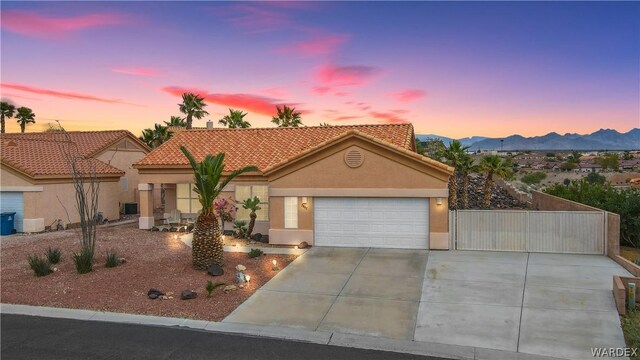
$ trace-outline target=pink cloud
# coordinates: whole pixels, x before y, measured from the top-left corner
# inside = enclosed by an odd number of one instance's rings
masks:
[[[423,90],[415,89],[409,89],[389,94],[392,97],[398,101],[398,102],[405,103],[411,102],[417,100],[426,96],[426,94]]]
[[[340,116],[333,119],[335,121],[348,121],[363,118],[360,116],[350,116],[346,115],[344,116]]]
[[[317,70],[316,77],[318,81],[324,84],[328,84],[338,86],[342,86],[361,85],[371,80],[382,72],[380,69],[374,67],[362,65],[351,65],[347,66],[329,65],[324,65]]]
[[[270,9],[264,4],[250,3],[237,3],[221,8],[215,8],[213,12],[224,17],[232,26],[241,30],[246,33],[263,33],[276,31],[293,26],[293,23],[287,14],[279,9]]]
[[[102,13],[77,16],[61,17],[46,16],[32,11],[24,10],[2,10],[2,28],[12,32],[27,36],[43,38],[60,38],[77,31],[96,27],[121,24],[127,22],[124,16],[112,13]]]
[[[49,96],[68,99],[94,101],[108,103],[125,103],[120,100],[116,99],[111,99],[99,97],[89,94],[54,90],[35,87],[21,84],[9,83],[0,83],[0,88],[5,89],[11,89],[34,94]]]
[[[376,119],[378,119],[380,123],[389,124],[399,124],[408,122],[403,115],[407,114],[409,112],[406,110],[391,110],[387,112],[379,112],[373,111],[368,114]]]
[[[343,44],[348,41],[349,37],[345,35],[337,34],[332,35],[325,35],[304,41],[296,42],[290,45],[275,50],[275,52],[280,53],[303,55],[310,56],[332,54]]]
[[[110,69],[114,72],[123,74],[130,75],[145,77],[155,77],[160,76],[160,72],[156,69],[145,67],[118,67]]]
[[[271,97],[280,98],[287,97],[287,91],[286,87],[282,86],[280,87],[273,87],[260,90],[258,92],[267,96]]]
[[[180,96],[185,92],[192,92],[201,96],[208,102],[228,107],[245,110],[254,113],[271,116],[275,113],[276,106],[285,104],[293,107],[297,104],[287,103],[283,103],[275,99],[257,95],[238,93],[210,93],[202,89],[174,87],[165,87],[160,90],[175,96]],[[308,114],[310,111],[299,111],[304,114]]]
[[[311,90],[314,94],[319,95],[325,95],[334,89],[328,86],[316,86],[311,89]]]

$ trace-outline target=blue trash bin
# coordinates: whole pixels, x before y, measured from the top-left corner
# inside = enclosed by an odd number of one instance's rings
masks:
[[[3,212],[1,213],[0,214],[0,235],[9,235],[13,233],[14,227],[15,212]]]

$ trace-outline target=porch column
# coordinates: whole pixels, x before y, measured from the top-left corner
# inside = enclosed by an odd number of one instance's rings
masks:
[[[140,210],[139,225],[139,229],[150,229],[155,226],[154,213],[153,186],[153,184],[147,183],[139,183],[138,186],[140,201]]]

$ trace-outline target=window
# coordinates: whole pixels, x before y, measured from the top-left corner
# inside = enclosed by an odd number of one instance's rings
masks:
[[[235,198],[237,205],[236,220],[241,220],[250,221],[250,211],[246,209],[242,208],[242,202],[247,199],[257,196],[260,200],[259,205],[261,209],[256,212],[257,217],[256,221],[268,221],[269,205],[268,186],[264,185],[235,185]]]
[[[284,227],[287,228],[294,228],[292,229],[298,228],[298,197],[284,197]]]
[[[121,177],[120,181],[121,187],[121,192],[127,192],[128,190],[128,178],[126,177]]]
[[[198,198],[198,194],[193,191],[193,184],[188,183],[186,184],[176,184],[176,207],[180,212],[190,214],[194,214],[201,210],[202,207],[200,203]]]

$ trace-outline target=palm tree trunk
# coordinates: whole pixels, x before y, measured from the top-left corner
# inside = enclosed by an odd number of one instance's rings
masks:
[[[255,212],[251,212],[250,215],[250,219],[247,232],[247,239],[251,239],[251,235],[255,225],[255,223],[257,216]]]
[[[449,188],[449,198],[448,200],[449,208],[453,210],[457,209],[457,177],[455,173],[449,178],[448,186]]]
[[[484,190],[483,197],[483,207],[486,208],[490,208],[491,203],[491,199],[493,188],[493,179],[492,174],[488,174],[486,179],[485,180]]]
[[[469,174],[463,174],[463,179],[462,200],[462,208],[466,210],[469,206],[468,194],[469,182]]]
[[[22,122],[20,123],[21,133],[25,133],[26,123],[24,122]]]
[[[192,115],[190,114],[188,114],[186,118],[186,129],[188,130],[192,129]]]
[[[4,113],[0,116],[1,126],[0,133],[5,133],[5,117]]]
[[[223,266],[224,262],[223,241],[220,230],[218,221],[214,213],[202,214],[198,216],[194,229],[192,247],[192,260],[194,269],[201,270],[206,269],[213,264]]]

